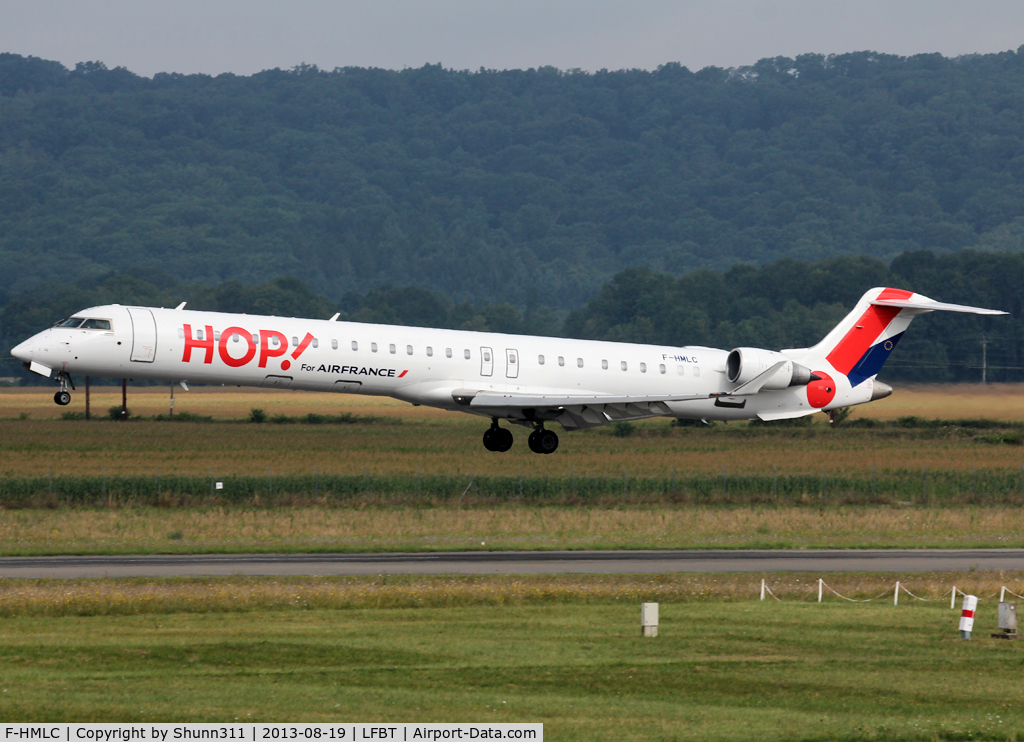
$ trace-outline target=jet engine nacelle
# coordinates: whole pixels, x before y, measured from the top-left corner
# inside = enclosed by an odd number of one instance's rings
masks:
[[[739,385],[745,384],[779,363],[785,362],[760,388],[769,390],[781,390],[793,386],[807,385],[814,378],[811,370],[795,362],[778,352],[755,348],[735,348],[728,354],[726,365],[728,381]]]

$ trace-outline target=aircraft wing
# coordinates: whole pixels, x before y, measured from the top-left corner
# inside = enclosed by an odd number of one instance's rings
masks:
[[[513,415],[523,420],[538,421],[556,421],[568,430],[601,426],[609,423],[669,415],[668,402],[705,400],[710,397],[706,394],[627,396],[558,394],[524,394],[482,391],[474,394],[471,399],[454,394],[456,401],[484,414],[492,411],[499,415]]]

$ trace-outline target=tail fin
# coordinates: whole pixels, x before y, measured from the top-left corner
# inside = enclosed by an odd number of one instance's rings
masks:
[[[914,317],[932,311],[947,311],[988,315],[1003,315],[1007,312],[938,302],[924,296],[904,290],[889,288],[873,288],[864,294],[855,307],[820,343],[809,349],[783,351],[789,356],[819,367],[824,363],[829,364],[835,371],[848,377],[851,386],[855,387],[878,373]]]

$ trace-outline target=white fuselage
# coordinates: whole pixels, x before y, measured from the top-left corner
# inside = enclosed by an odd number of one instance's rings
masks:
[[[725,375],[726,351],[704,347],[677,347],[211,312],[111,305],[87,309],[76,316],[110,320],[110,330],[52,327],[13,349],[14,356],[66,374],[382,395],[410,402],[529,423],[532,418],[517,411],[470,407],[455,400],[461,393],[487,392],[601,399],[605,397],[687,397],[681,401],[666,401],[659,414],[692,419],[753,419],[761,412],[779,410],[812,412],[804,386],[766,392],[728,404],[708,395],[727,393],[732,387]],[[856,399],[841,393],[829,407],[868,401],[863,389]],[[616,420],[652,416],[647,414],[619,414]]]

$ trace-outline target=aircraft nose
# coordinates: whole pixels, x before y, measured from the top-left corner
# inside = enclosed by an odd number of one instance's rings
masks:
[[[24,362],[31,362],[32,358],[32,354],[34,349],[32,339],[29,339],[14,347],[11,351],[11,355]]]

